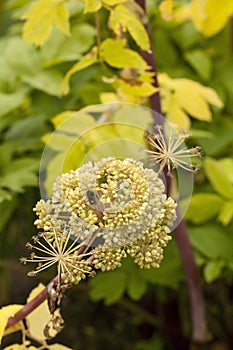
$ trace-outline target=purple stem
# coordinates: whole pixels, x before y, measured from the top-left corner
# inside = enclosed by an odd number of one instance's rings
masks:
[[[198,269],[195,262],[193,253],[188,234],[186,225],[184,220],[180,218],[179,224],[174,231],[177,246],[183,266],[186,278],[189,293],[191,314],[192,330],[192,342],[203,343],[209,341],[209,334],[207,328],[204,300],[199,279]],[[145,28],[149,37],[150,43],[150,52],[142,51],[141,54],[144,59],[151,67],[151,71],[155,73],[153,84],[155,87],[159,87],[157,76],[157,70],[155,58],[153,51],[151,36],[149,27],[145,23]],[[150,105],[151,109],[161,114],[162,113],[160,93],[157,92],[150,96]],[[146,4],[145,0],[136,0],[136,1],[146,13]],[[170,177],[166,176],[167,188],[169,194],[170,182]],[[180,217],[180,212],[178,207],[177,210],[177,216]]]
[[[7,326],[6,324],[5,330],[9,328],[17,323],[22,320],[29,314],[45,301],[47,298],[47,287],[45,287],[37,296],[19,310],[14,316],[9,318],[8,321]],[[57,278],[56,276],[53,280],[54,285],[58,284],[57,283]]]

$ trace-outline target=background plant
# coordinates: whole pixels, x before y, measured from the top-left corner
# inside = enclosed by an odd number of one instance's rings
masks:
[[[22,296],[14,296],[10,278],[19,269],[23,276],[25,270],[18,267],[19,251],[33,230],[31,209],[39,196],[37,189],[37,172],[43,146],[42,137],[53,128],[57,120],[54,116],[62,111],[77,110],[86,105],[115,100],[143,103],[155,92],[154,78],[147,70],[148,66],[141,57],[140,50],[147,51],[149,43],[146,33],[142,28],[145,17],[134,2],[129,3],[108,1],[100,1],[80,3],[75,1],[61,2],[45,1],[34,2],[37,19],[31,20],[28,8],[32,1],[12,1],[2,2],[1,23],[1,65],[0,93],[1,119],[1,177],[0,181],[1,195],[1,298],[3,304],[16,300],[22,304],[28,287],[22,284]],[[233,70],[232,63],[231,22],[228,18],[232,12],[232,4],[228,0],[224,4],[208,1],[174,2],[170,1],[158,2],[148,1],[147,8],[152,39],[159,73],[158,78],[161,86],[162,106],[168,118],[182,127],[190,128],[193,136],[190,142],[201,145],[206,156],[201,170],[196,178],[195,192],[187,216],[188,230],[203,281],[205,295],[214,298],[214,302],[207,300],[210,330],[216,338],[230,347],[232,343],[232,314],[230,306],[232,279],[232,215],[233,211],[232,178],[232,80]],[[174,241],[167,248],[165,258],[160,269],[141,272],[128,259],[119,270],[98,275],[91,281],[91,285],[84,283],[80,290],[91,288],[90,296],[94,300],[103,300],[108,304],[117,304],[110,310],[121,314],[116,320],[114,334],[123,334],[121,348],[132,346],[139,349],[173,347],[185,348],[189,332],[187,320],[187,295],[183,290],[184,277]],[[106,314],[97,318],[94,329],[83,317],[84,326],[76,343],[76,330],[70,328],[66,342],[74,347],[82,346],[95,349],[97,340],[113,348],[113,333],[106,334],[109,311],[104,308]],[[125,310],[130,310],[134,316],[130,319],[131,339],[123,332]],[[179,324],[175,315],[176,336],[169,325],[175,314],[171,310],[171,304],[173,309],[180,308]],[[69,296],[79,312],[81,307],[77,302],[76,290]],[[37,44],[40,48],[25,43],[20,36],[23,25],[23,36],[25,40]],[[85,301],[85,311],[99,308]],[[27,21],[27,28],[20,19],[22,14]],[[98,336],[98,329],[102,330],[103,337]],[[221,16],[215,17],[212,13],[220,13],[221,8]],[[110,26],[105,25],[110,15]],[[35,30],[40,22],[39,33]],[[49,281],[47,274],[43,281]],[[168,312],[169,317],[162,316]],[[84,296],[77,296],[83,300]]]

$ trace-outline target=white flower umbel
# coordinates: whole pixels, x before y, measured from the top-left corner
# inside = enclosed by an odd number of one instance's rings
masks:
[[[120,160],[116,158],[106,158],[94,163],[89,162],[76,169],[63,174],[55,181],[51,198],[46,201],[40,200],[34,208],[39,218],[34,222],[38,228],[44,232],[33,238],[35,244],[27,245],[37,253],[32,253],[30,259],[23,258],[22,262],[35,262],[39,264],[31,274],[35,274],[57,263],[59,277],[69,283],[76,283],[94,268],[106,271],[120,266],[122,258],[126,257],[127,253],[131,255],[141,268],[158,267],[163,255],[163,248],[170,239],[168,226],[175,218],[175,202],[166,196],[164,184],[156,172],[151,169],[144,168],[142,163],[131,159]]]

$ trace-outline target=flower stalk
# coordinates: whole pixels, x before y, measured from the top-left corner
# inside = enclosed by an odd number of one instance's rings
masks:
[[[209,336],[206,317],[204,300],[199,278],[198,268],[195,262],[194,256],[188,234],[186,225],[183,219],[182,219],[174,231],[177,247],[181,258],[186,278],[189,294],[191,315],[192,331],[192,341],[195,343],[205,343],[209,341]],[[159,84],[157,78],[157,69],[150,31],[148,24],[146,22],[145,26],[150,42],[150,52],[142,51],[141,54],[145,61],[151,66],[151,70],[155,75],[153,84],[155,88],[159,88]],[[158,91],[150,96],[150,105],[151,109],[160,114],[162,114],[160,91]],[[167,186],[167,193],[171,192],[170,191],[171,180],[165,170],[165,174]],[[135,0],[141,7],[146,14],[146,0]],[[180,216],[179,208],[177,206],[177,215]],[[154,124],[157,124],[156,119]]]
[[[153,267],[158,268],[163,257],[163,249],[171,238],[169,224],[175,220],[175,204],[172,198],[167,198],[164,184],[155,171],[144,167],[142,163],[133,159],[120,160],[116,158],[109,157],[98,162],[84,164],[79,168],[63,174],[55,181],[51,198],[46,201],[40,200],[34,209],[38,217],[35,224],[42,232],[32,237],[32,242],[25,244],[30,251],[30,258],[21,257],[21,263],[36,263],[35,269],[29,272],[28,276],[35,276],[40,272],[54,265],[57,267],[57,276],[40,294],[9,320],[7,328],[24,317],[47,298],[49,309],[52,315],[59,305],[65,290],[73,285],[78,283],[88,275],[93,278],[96,270],[109,271],[121,266],[121,260],[129,254],[141,268],[146,269]]]

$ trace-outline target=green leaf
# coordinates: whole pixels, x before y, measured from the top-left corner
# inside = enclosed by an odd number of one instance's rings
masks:
[[[9,130],[10,131],[7,131],[5,139],[8,140],[15,140],[24,139],[24,143],[28,138],[33,137],[35,137],[36,141],[47,129],[45,124],[46,120],[45,116],[32,116],[34,117],[30,117],[23,119],[22,119],[14,123]]]
[[[42,71],[37,74],[33,76],[24,76],[22,80],[29,85],[34,88],[42,91],[50,95],[55,96],[61,96],[62,92],[61,90],[62,74],[59,72],[55,70],[50,69],[52,70],[47,69],[47,70]]]
[[[219,196],[215,194],[209,193],[197,193],[192,196],[190,204],[187,212],[185,216],[186,219],[189,220],[195,224],[198,224],[203,223],[213,217],[216,216],[219,211],[223,205],[224,203],[223,199]]]
[[[122,5],[117,5],[111,12],[110,19],[110,23],[111,27],[115,33],[119,35],[119,34],[128,30],[130,34],[133,38],[137,44],[142,50],[149,51],[150,47],[149,38],[147,33],[143,25],[134,13],[126,8],[126,7]]]
[[[233,198],[233,186],[226,175],[221,165],[218,161],[211,158],[207,157],[204,162],[205,170],[206,174],[214,189],[220,194],[226,198]]]
[[[41,58],[38,52],[34,46],[25,43],[21,38],[17,37],[13,37],[9,39],[8,38],[4,52],[5,57],[7,62],[11,68],[17,76],[32,75],[36,74],[42,70]]]
[[[52,33],[50,37],[42,48],[41,53],[42,58],[44,67],[47,67],[58,64],[63,62],[79,60],[82,56],[83,53],[87,52],[94,42],[94,38],[96,33],[96,29],[88,23],[79,23],[72,26],[71,37],[67,38],[64,34],[55,29]]]
[[[140,300],[141,298],[145,293],[147,289],[147,284],[145,280],[145,279],[142,278],[136,269],[135,270],[134,269],[129,277],[127,285],[127,291],[129,295],[130,298],[134,300]]]
[[[214,137],[213,133],[209,131],[204,130],[195,128],[196,129],[192,128],[190,129],[191,135],[191,137],[194,138],[205,138],[210,139]]]
[[[203,148],[205,154],[210,156],[214,156],[221,155],[225,148],[232,143],[233,126],[232,119],[233,118],[229,119],[226,118],[221,120],[221,124],[215,125],[213,125],[213,136],[211,137],[204,138],[197,136],[197,140],[199,145]],[[230,176],[228,175],[226,170],[226,176]]]
[[[223,225],[228,225],[232,219],[233,217],[233,200],[231,200],[226,202],[225,202],[220,212],[218,217],[219,221],[223,223]]]
[[[0,227],[0,232],[2,232],[5,226],[11,217],[17,204],[18,204],[15,197],[14,196],[11,200],[7,200],[1,201],[1,190],[0,192],[0,210],[1,214]]]
[[[79,97],[82,101],[84,105],[92,105],[99,104],[100,102],[100,95],[103,90],[103,86],[100,81],[99,83],[95,81],[91,83],[87,83],[79,88]]]
[[[189,230],[188,230],[191,242],[195,249],[196,249],[205,256],[213,259],[220,258],[229,259],[227,258],[232,258],[233,252],[233,242],[230,237],[227,233],[221,226],[217,225],[207,224],[209,225],[204,225],[196,227],[189,227]]]
[[[28,91],[28,89],[22,88],[20,91],[13,93],[8,94],[0,93],[0,117],[1,117],[9,113],[15,109],[21,106],[23,103]]]
[[[0,83],[0,91],[4,93],[7,93],[10,89],[10,91],[14,90],[15,86],[15,75],[11,68],[10,68],[9,64],[6,59],[3,55],[0,58],[0,78],[1,76]],[[4,47],[4,53],[6,49]]]
[[[200,43],[202,39],[202,34],[198,33],[194,26],[191,22],[187,22],[175,28],[174,29],[172,34],[171,34],[174,39],[176,43],[182,50],[186,50],[191,48],[195,45]]]
[[[35,171],[38,167],[38,162],[36,159],[28,158],[22,158],[13,161],[4,168],[2,176],[0,178],[0,186],[7,188],[15,192],[23,192],[25,186],[33,186],[37,185],[38,181]]]
[[[141,273],[142,270],[140,269],[138,265],[134,263],[133,259],[130,257],[128,257],[122,261],[122,265],[119,269],[120,272],[124,272],[126,274],[127,284],[127,291],[130,298],[134,300],[140,300],[141,298],[145,293],[147,289],[147,282]]]
[[[91,288],[90,295],[93,301],[98,301],[102,299],[104,299],[106,305],[108,305],[112,304],[116,302],[121,298],[125,291],[126,287],[127,279],[126,281],[126,276],[124,273],[116,271],[111,271],[109,272],[99,273],[92,279],[90,281]]]
[[[29,9],[21,18],[26,20],[23,29],[23,38],[26,42],[31,43],[38,45],[43,45],[48,38],[51,33],[54,24],[59,29],[68,36],[70,34],[69,13],[64,3],[51,0],[38,0],[32,4]]]
[[[159,67],[161,67],[165,70],[168,66],[172,67],[172,66],[176,65],[179,59],[179,54],[176,47],[169,34],[162,28],[157,27],[151,34],[152,36],[153,47],[158,48],[160,49],[156,51],[156,59],[158,63]]]
[[[14,123],[5,134],[5,138],[9,148],[9,144],[14,144],[13,148],[14,152],[17,151],[17,155],[25,151],[41,150],[43,145],[41,141],[41,135],[47,131],[46,119],[44,115],[41,116],[35,116],[22,119],[15,122]],[[0,151],[0,158],[1,156],[1,149]]]
[[[126,42],[124,39],[121,40],[107,39],[101,43],[101,50],[100,54],[102,59],[108,63],[109,65],[114,67],[119,68],[129,67],[142,70],[149,69],[148,65],[147,64],[142,58],[139,53],[127,48],[125,48]]]
[[[207,283],[210,283],[217,279],[220,275],[223,267],[224,266],[224,262],[220,260],[212,260],[205,265],[203,273],[204,273],[204,277]]]
[[[10,191],[6,189],[1,189],[0,187],[0,205],[1,207],[1,203],[5,201],[7,201],[7,202],[12,200],[12,195]],[[1,216],[1,221],[3,220],[3,224],[5,224],[4,220],[4,216],[3,218]],[[1,229],[1,223],[0,224],[0,231]],[[3,212],[7,214],[7,211]]]
[[[148,270],[141,270],[140,273],[145,280],[153,284],[175,288],[177,288],[179,284],[183,279],[183,272],[181,266],[180,258],[178,254],[176,246],[174,240],[168,244],[168,245],[164,250],[164,257],[158,269],[152,268]]]
[[[154,332],[156,333],[152,336],[152,338],[144,340],[139,340],[135,345],[135,350],[160,350],[164,349],[164,343],[161,336],[160,336],[158,332]]]
[[[15,152],[17,148],[18,143],[16,142],[10,141],[12,142],[5,142],[0,145],[0,162],[1,160],[0,174],[4,173],[3,172],[3,169],[10,163]]]
[[[185,53],[184,57],[186,60],[192,67],[197,73],[200,77],[206,81],[210,79],[212,73],[213,67],[212,61],[209,57],[204,51],[200,50],[193,50]]]
[[[91,51],[80,59],[66,74],[62,82],[61,88],[64,95],[68,94],[69,90],[70,90],[69,83],[71,76],[77,72],[90,66],[97,62],[97,49],[95,46]]]
[[[222,158],[218,160],[219,163],[222,168],[223,170],[224,168],[224,173],[225,173],[228,179],[232,184],[233,182],[233,159],[231,158]]]

